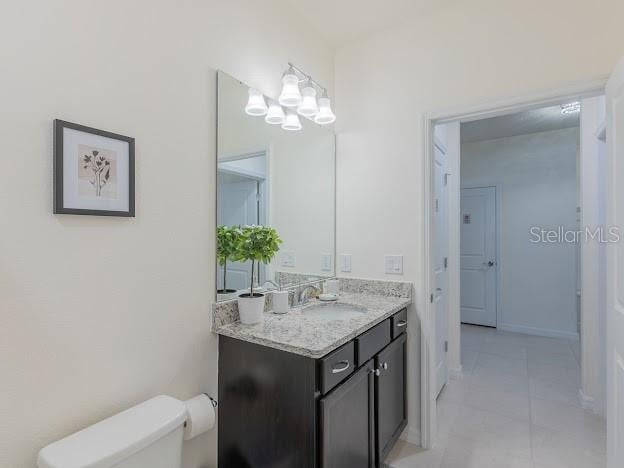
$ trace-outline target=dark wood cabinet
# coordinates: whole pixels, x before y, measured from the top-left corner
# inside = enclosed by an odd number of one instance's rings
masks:
[[[407,424],[406,383],[406,361],[407,351],[406,347],[407,339],[403,333],[399,338],[394,341],[378,354],[375,360],[375,366],[379,371],[375,379],[376,395],[375,405],[376,411],[376,448],[380,458],[379,467],[389,453],[396,441]]]
[[[399,326],[399,335],[391,341],[396,325],[407,318],[401,310],[328,355],[315,359],[224,336],[219,338],[219,383],[218,468],[367,468],[380,467],[407,423],[406,402],[406,350],[407,336]]]
[[[375,464],[374,439],[375,428],[374,421],[374,386],[373,361],[369,361],[368,365],[362,367],[351,377],[334,391],[320,400],[320,452],[321,468],[373,468]]]

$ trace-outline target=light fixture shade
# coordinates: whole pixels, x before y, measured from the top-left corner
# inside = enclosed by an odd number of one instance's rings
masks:
[[[298,131],[302,129],[302,126],[298,115],[292,111],[288,111],[285,119],[281,126],[282,129],[289,131]]]
[[[279,97],[279,102],[282,106],[290,108],[297,107],[301,102],[302,98],[299,86],[299,79],[292,69],[289,69],[282,78],[282,83],[283,85],[281,93]]]
[[[321,125],[325,125],[333,123],[337,119],[331,108],[331,102],[329,98],[325,95],[318,100],[319,109],[314,119],[316,123]]]
[[[258,90],[253,88],[249,88],[248,92],[249,96],[247,104],[245,108],[245,112],[249,115],[254,116],[262,116],[266,114],[268,109],[263,94]]]
[[[269,124],[276,125],[282,124],[285,119],[285,114],[283,108],[275,101],[271,101],[265,118],[265,122]]]
[[[318,107],[316,97],[317,93],[316,90],[308,80],[305,87],[302,90],[302,100],[297,109],[297,112],[301,115],[307,117],[312,117],[316,115],[318,111]]]

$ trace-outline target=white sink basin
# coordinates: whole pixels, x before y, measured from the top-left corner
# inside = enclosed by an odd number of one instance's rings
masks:
[[[302,314],[309,317],[319,318],[329,320],[346,320],[360,317],[367,312],[366,308],[349,304],[341,303],[322,303],[318,304],[314,304],[306,307],[302,310]]]

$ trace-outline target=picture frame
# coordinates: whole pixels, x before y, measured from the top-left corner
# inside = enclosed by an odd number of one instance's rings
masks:
[[[96,216],[135,217],[135,142],[134,138],[62,120],[56,119],[54,123],[54,214],[88,215]]]

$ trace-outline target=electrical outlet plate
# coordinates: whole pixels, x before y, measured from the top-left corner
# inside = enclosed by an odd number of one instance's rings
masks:
[[[280,262],[280,266],[285,267],[295,267],[295,258],[294,253],[290,252],[281,252]]]
[[[322,254],[321,259],[321,270],[324,271],[328,272],[332,271],[332,255],[330,254]]]
[[[385,255],[385,273],[388,274],[403,275],[403,255]]]
[[[352,268],[352,255],[350,254],[341,254],[340,257],[340,271],[343,272],[351,272]]]

